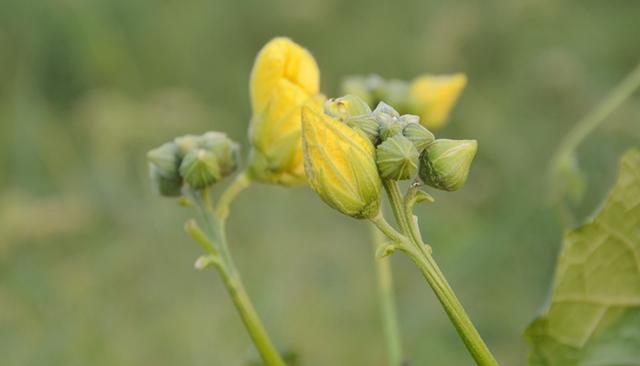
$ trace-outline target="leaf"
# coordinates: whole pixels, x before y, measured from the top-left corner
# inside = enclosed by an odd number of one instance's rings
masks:
[[[574,365],[597,366],[619,366],[640,365],[640,150],[631,150],[623,156],[618,180],[603,205],[590,222],[566,234],[558,261],[550,305],[528,328],[525,334],[532,348],[528,364],[538,366],[570,366]]]

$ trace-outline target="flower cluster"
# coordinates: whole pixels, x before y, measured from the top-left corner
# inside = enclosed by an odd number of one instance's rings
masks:
[[[356,218],[371,218],[377,214],[380,204],[380,180],[406,180],[418,177],[423,183],[438,189],[452,191],[459,189],[466,181],[469,169],[477,149],[477,142],[473,140],[436,139],[432,132],[420,124],[420,117],[408,114],[402,115],[388,104],[382,102],[372,111],[366,102],[357,96],[349,95],[324,102],[324,112],[309,106],[304,108],[302,113],[305,166],[310,186],[331,206],[343,213]]]
[[[200,136],[188,135],[176,138],[148,152],[147,156],[150,168],[151,180],[155,190],[163,196],[181,196],[182,188],[187,185],[194,190],[199,190],[209,187],[223,178],[233,174],[239,165],[239,151],[238,144],[229,139],[224,133],[216,132],[208,132]]]

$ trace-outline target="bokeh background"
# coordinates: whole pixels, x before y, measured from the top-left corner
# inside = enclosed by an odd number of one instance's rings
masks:
[[[422,72],[467,72],[469,83],[441,136],[479,139],[480,149],[465,189],[449,195],[435,192],[436,204],[418,208],[424,234],[447,276],[497,357],[506,365],[524,365],[527,351],[521,333],[545,302],[563,229],[558,213],[548,202],[547,165],[562,136],[621,80],[640,59],[639,26],[640,2],[626,1],[368,1],[42,0],[4,0],[0,2],[0,365],[241,365],[252,354],[250,342],[214,271],[195,272],[192,267],[199,248],[182,233],[182,224],[192,213],[150,193],[144,154],[150,148],[181,134],[223,130],[245,145],[249,117],[248,78],[254,55],[272,36],[287,35],[312,50],[322,70],[322,91],[334,96],[344,75],[375,73],[407,80]],[[377,304],[368,226],[329,209],[310,190],[255,185],[234,203],[229,230],[232,247],[252,298],[279,346],[299,352],[304,365],[384,365],[386,361]],[[413,365],[471,365],[471,360],[432,293],[412,264],[400,255],[392,258],[406,353]],[[580,147],[579,158],[589,182],[584,200],[570,209],[584,219],[597,205],[614,179],[617,156],[640,140],[640,100],[630,99]]]

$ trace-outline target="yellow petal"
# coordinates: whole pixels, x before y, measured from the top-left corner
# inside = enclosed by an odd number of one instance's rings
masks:
[[[450,111],[454,105],[466,84],[467,80],[465,74],[454,74],[452,75],[424,75],[419,77],[412,82],[410,86],[409,96],[411,108],[421,117],[421,123],[426,127],[430,129],[437,129],[443,126],[447,119]]]
[[[380,181],[375,161],[375,149],[369,140],[360,133],[352,129],[346,125],[326,115],[317,108],[304,107],[302,111],[303,131],[303,147],[305,163],[305,169],[310,186],[327,204],[345,214],[357,218],[369,218],[378,213],[380,201]]]
[[[319,71],[315,60],[310,52],[287,38],[279,37],[268,42],[259,53],[255,61],[251,76],[250,86],[251,102],[254,113],[261,111],[265,106],[274,90],[281,80],[286,80],[309,96],[316,95],[319,91]]]

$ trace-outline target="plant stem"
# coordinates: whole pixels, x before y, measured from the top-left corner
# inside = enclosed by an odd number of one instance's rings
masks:
[[[243,171],[237,175],[234,180],[219,197],[218,202],[216,209],[216,213],[219,218],[224,221],[228,217],[229,213],[229,207],[231,203],[239,193],[250,186],[251,180],[248,175],[246,171]]]
[[[402,345],[393,288],[393,281],[391,269],[391,264],[389,258],[374,258],[377,278],[378,295],[381,309],[381,314],[383,322],[383,329],[386,339],[388,358],[389,366],[400,366],[402,363]],[[372,233],[372,239],[374,254],[379,246],[384,245],[384,238],[379,230],[373,228]]]
[[[494,366],[498,364],[471,321],[431,254],[430,247],[423,243],[418,229],[413,220],[410,210],[406,209],[398,184],[394,181],[386,180],[383,183],[388,195],[394,214],[403,233],[410,241],[412,245],[408,246],[405,240],[399,242],[401,249],[418,265],[427,281],[432,288],[467,348],[478,365],[483,366]]]
[[[203,219],[208,236],[220,254],[220,264],[216,267],[233,302],[254,344],[266,365],[271,366],[286,366],[269,337],[266,330],[255,309],[242,282],[228,248],[224,226],[224,219],[216,215],[208,198],[208,191],[204,190],[202,195],[195,194],[195,199]],[[216,255],[215,251],[210,251],[210,255]],[[242,190],[238,189],[231,197]],[[231,199],[226,202],[227,208]]]
[[[562,140],[553,160],[557,161],[561,156],[572,153],[583,140],[596,128],[631,95],[636,89],[640,88],[640,63],[638,63],[632,71],[617,85],[615,89],[588,114],[579,121]]]

